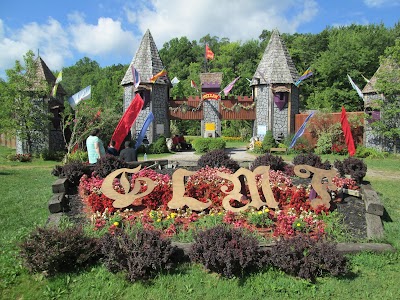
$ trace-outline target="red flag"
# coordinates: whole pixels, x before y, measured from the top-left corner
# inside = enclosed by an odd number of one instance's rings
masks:
[[[341,122],[343,133],[344,131],[345,140],[348,150],[350,156],[353,156],[355,153],[355,148],[354,141],[352,135],[350,126],[348,120],[347,121],[346,111],[343,105],[342,107],[341,118]]]
[[[205,53],[206,51],[205,55],[207,60],[209,60],[214,59],[214,55],[213,51],[209,48],[208,44],[206,44]]]
[[[118,151],[123,141],[127,135],[132,125],[135,121],[144,104],[143,99],[137,93],[122,117],[119,122],[112,136],[111,140],[113,140],[116,142],[115,147]]]

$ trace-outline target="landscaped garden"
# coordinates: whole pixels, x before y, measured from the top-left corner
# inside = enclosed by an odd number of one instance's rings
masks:
[[[128,189],[132,189],[139,177],[151,178],[156,184],[154,190],[132,206],[118,210],[112,205],[113,201],[102,193],[102,183],[111,171],[125,167],[114,160],[106,160],[93,170],[82,164],[71,164],[56,169],[78,188],[72,200],[81,200],[84,204],[80,215],[74,215],[73,222],[62,219],[58,229],[44,227],[48,215],[47,202],[51,195],[51,185],[56,178],[49,174],[57,162],[45,162],[35,159],[30,163],[0,161],[1,187],[4,193],[1,217],[2,230],[1,279],[2,299],[29,299],[50,298],[80,299],[97,297],[101,299],[128,298],[165,299],[206,298],[260,299],[269,297],[292,298],[350,298],[395,298],[399,295],[396,286],[400,261],[397,253],[362,253],[344,256],[336,251],[334,242],[367,240],[355,237],[347,230],[341,214],[333,209],[311,204],[313,197],[309,180],[295,176],[293,168],[277,156],[261,156],[253,162],[252,171],[259,165],[269,164],[271,170],[268,178],[276,208],[265,206],[246,209],[237,213],[223,208],[224,196],[220,188],[225,185],[228,192],[234,188],[231,182],[219,176],[220,172],[231,176],[237,168],[234,161],[219,159],[214,154],[212,161],[221,163],[208,168],[210,158],[200,157],[199,165],[185,181],[185,196],[211,205],[200,212],[188,208],[171,209],[167,206],[173,197],[173,182],[170,170],[142,170],[128,176],[128,183],[120,177],[113,180],[114,190],[122,194]],[[396,183],[400,175],[398,158],[393,157],[382,160],[365,160],[368,170],[366,179],[378,191],[387,211],[384,216],[385,236],[381,241],[389,243],[399,250],[398,231],[400,214],[395,199],[400,191]],[[246,208],[254,198],[247,185],[246,193],[250,198],[225,201],[234,209]],[[359,180],[337,177],[331,181],[337,186],[358,190]],[[193,246],[186,260],[182,260],[183,255],[175,249],[176,242],[191,242]],[[307,155],[292,159],[299,164],[321,164],[315,167],[323,168],[323,161]],[[255,176],[256,187],[262,202],[266,201],[262,183],[264,174]],[[341,196],[332,192],[332,202],[340,206]],[[267,250],[260,246],[268,242],[276,242]],[[146,191],[146,182],[135,192],[142,193]],[[0,156],[4,157],[8,150],[2,147]],[[340,171],[340,162],[335,162],[335,166]]]

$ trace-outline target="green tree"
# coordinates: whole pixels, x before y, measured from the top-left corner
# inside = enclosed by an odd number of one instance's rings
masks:
[[[32,51],[28,51],[24,56],[24,64],[17,60],[13,69],[6,69],[7,83],[2,82],[0,86],[1,91],[0,96],[1,115],[0,128],[1,132],[19,137],[22,141],[26,141],[26,149],[23,149],[24,152],[30,153],[41,149],[34,149],[34,145],[37,145],[46,139],[47,129],[49,124],[48,101],[48,96],[50,93],[50,87],[46,80],[38,74],[39,60],[35,60],[35,56]]]
[[[376,86],[379,92],[384,95],[384,99],[379,101],[381,109],[381,120],[372,123],[372,127],[377,134],[383,136],[388,144],[393,146],[394,152],[398,151],[395,148],[399,146],[400,132],[400,39],[396,39],[395,45],[386,49],[385,54],[381,59],[381,67],[377,75],[378,78]]]

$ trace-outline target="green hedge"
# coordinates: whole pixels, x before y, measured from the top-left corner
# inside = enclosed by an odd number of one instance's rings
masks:
[[[198,138],[192,141],[194,142],[192,143],[194,148],[197,153],[205,153],[214,150],[221,149],[225,149],[226,145],[226,142],[221,138]]]

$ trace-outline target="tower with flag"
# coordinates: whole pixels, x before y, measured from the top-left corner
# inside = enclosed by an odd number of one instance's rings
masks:
[[[285,45],[278,31],[274,30],[260,62],[254,74],[250,84],[253,88],[254,99],[257,103],[256,108],[256,118],[253,130],[253,136],[259,136],[262,140],[267,131],[271,131],[276,139],[281,136],[287,137],[290,133],[294,133],[295,129],[295,116],[299,111],[299,92],[298,88],[295,84],[300,77]]]
[[[170,132],[168,110],[169,90],[172,86],[168,73],[161,59],[157,48],[149,29],[144,35],[138,48],[121,82],[124,89],[124,112],[130,107],[140,107],[138,106],[130,106],[131,102],[135,100],[135,95],[139,94],[144,103],[138,114],[132,126],[130,131],[132,139],[136,139],[141,131],[146,120],[151,112],[154,116],[154,120],[147,127],[146,136],[151,144],[160,135],[169,136]]]

